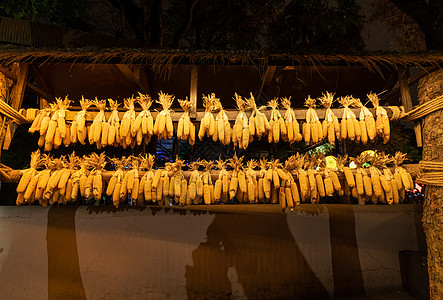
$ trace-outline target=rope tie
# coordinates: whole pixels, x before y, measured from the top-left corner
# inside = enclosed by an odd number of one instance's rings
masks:
[[[443,185],[443,162],[429,161],[420,161],[419,164],[420,172],[416,180],[418,182],[422,184],[442,187]]]
[[[443,95],[442,95],[433,99],[415,107],[415,108],[410,111],[406,113],[404,113],[404,108],[403,110],[400,114],[399,118],[404,120],[411,121],[422,118],[436,111],[443,109]],[[394,115],[394,113],[395,107],[393,111],[392,109]]]
[[[388,108],[392,111],[392,115],[390,119],[390,120],[394,120],[394,121],[399,119],[404,113],[405,115],[405,110],[403,106],[389,106],[386,108]]]

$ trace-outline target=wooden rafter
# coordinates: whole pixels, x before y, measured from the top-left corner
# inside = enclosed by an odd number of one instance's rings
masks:
[[[52,99],[52,96],[47,93],[34,85],[28,82],[26,82],[26,84],[31,90],[32,91],[38,95],[46,99]],[[6,68],[0,65],[0,72],[10,79],[15,83],[17,83],[18,77]]]
[[[148,93],[144,86],[141,83],[137,77],[131,70],[128,65],[122,64],[116,64],[117,67],[122,74],[137,90],[146,94]]]

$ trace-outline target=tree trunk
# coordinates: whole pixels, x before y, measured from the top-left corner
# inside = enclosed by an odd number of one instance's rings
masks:
[[[425,193],[425,201],[423,211],[423,228],[425,232],[428,250],[428,268],[431,299],[443,299],[443,187],[431,186],[426,186]],[[423,161],[443,161],[443,111],[441,110],[430,114],[424,118],[423,127]],[[419,84],[418,89],[418,95],[419,103],[421,104],[443,94],[443,70],[439,70],[422,79]]]

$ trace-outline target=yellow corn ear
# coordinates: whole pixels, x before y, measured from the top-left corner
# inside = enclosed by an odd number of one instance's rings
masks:
[[[300,203],[300,197],[297,185],[295,182],[291,182],[290,185],[291,193],[293,202],[295,205],[299,205]]]
[[[117,178],[116,176],[112,176],[109,181],[106,191],[106,195],[109,196],[111,196],[115,187],[115,185],[117,182]]]
[[[315,177],[316,179],[316,184],[318,193],[322,199],[323,198],[326,196],[324,184],[322,176],[319,174],[318,173]]]
[[[66,184],[65,193],[65,198],[67,202],[71,201],[72,199],[73,180],[70,178],[69,178]]]
[[[371,179],[367,174],[363,175],[363,178],[364,190],[367,197],[372,197],[373,192],[372,189],[372,183]]]
[[[28,201],[32,195],[35,192],[39,178],[38,176],[33,176],[30,180],[30,182],[28,183],[24,193],[24,197],[25,201]]]
[[[214,193],[214,197],[217,201],[218,200],[221,198],[222,192],[222,181],[221,179],[217,179],[215,183]]]
[[[403,184],[402,179],[400,172],[396,169],[394,174],[394,178],[396,181],[397,187],[399,190],[403,188]]]
[[[282,187],[278,189],[278,196],[279,202],[281,206],[282,209],[285,209],[287,205],[286,200],[285,189],[286,188]]]
[[[199,197],[203,197],[204,191],[203,185],[203,181],[201,177],[198,177],[196,180],[196,184],[197,196]]]
[[[328,177],[324,179],[324,183],[325,191],[326,196],[332,196],[334,191],[334,188],[332,180],[330,177]]]
[[[240,171],[238,173],[238,184],[240,189],[243,193],[247,192],[247,185],[245,176],[244,172]]]
[[[324,135],[321,123],[318,119],[315,124],[316,124],[317,128],[318,141],[321,141],[323,139]]]
[[[49,125],[51,119],[50,116],[46,115],[48,116],[43,117],[43,120],[42,118],[40,129],[39,128],[40,135],[45,135],[47,132]]]
[[[114,206],[118,208],[120,201],[120,195],[121,183],[119,182],[117,182],[113,191],[112,197],[113,203]]]
[[[363,195],[364,193],[364,188],[363,177],[361,173],[357,171],[356,175],[355,176],[355,181],[357,190],[357,194],[359,195]]]
[[[309,189],[309,185],[308,178],[304,172],[300,172],[298,175],[300,188],[300,193],[302,200],[306,200],[307,198],[308,192],[310,188]]]
[[[294,207],[294,202],[292,196],[291,188],[290,187],[286,187],[284,188],[285,194],[285,198],[287,206],[288,207],[291,209]]]
[[[310,124],[306,122],[304,122],[302,126],[303,137],[304,141],[306,144],[310,143],[311,137],[310,128]]]
[[[31,179],[35,172],[31,171],[33,170],[27,170],[22,176],[16,189],[17,193],[24,193],[26,189],[26,188],[31,180]]]
[[[380,175],[379,178],[381,184],[383,189],[386,193],[390,193],[391,191],[391,185],[390,183],[385,176],[386,175]]]
[[[232,199],[236,196],[238,188],[238,183],[239,181],[237,177],[232,177],[230,182],[230,186],[229,188],[230,192],[229,193],[230,199]]]
[[[380,176],[375,174],[371,174],[371,178],[373,193],[378,198],[382,197],[383,192],[380,180]]]
[[[258,183],[258,199],[263,201],[265,199],[264,186],[264,180],[263,178],[259,178]]]
[[[144,197],[146,201],[152,201],[152,180],[150,177],[148,180],[147,178],[144,184]]]
[[[289,179],[286,173],[281,169],[278,168],[276,169],[278,174],[281,179],[286,181],[287,180]]]
[[[139,178],[134,178],[134,181],[131,196],[131,204],[133,205],[137,205],[139,194],[139,186],[140,182]]]
[[[348,136],[347,127],[347,119],[343,118],[341,121],[340,126],[341,132],[340,130],[341,139],[345,140]]]
[[[360,120],[359,123],[361,135],[361,137],[360,139],[363,144],[367,144],[368,140],[368,135],[365,121],[364,120]]]
[[[249,202],[251,203],[255,202],[255,187],[253,182],[252,181],[248,181],[247,186],[247,194]]]
[[[271,198],[271,181],[266,177],[264,178],[263,179],[263,189],[265,197],[266,198]]]
[[[393,196],[393,201],[395,204],[399,204],[399,192],[397,186],[396,180],[391,180],[390,183],[391,183],[391,187]]]
[[[203,187],[204,191],[204,195],[203,196],[205,204],[207,205],[211,204],[212,200],[211,202],[211,194],[210,185],[206,184]]]
[[[310,129],[311,133],[311,138],[313,143],[315,144],[319,141],[319,137],[318,126],[316,123],[311,123]]]
[[[272,179],[274,187],[275,188],[277,189],[280,188],[280,181],[278,173],[276,169],[273,169],[272,172]]]
[[[365,120],[368,136],[371,141],[373,141],[376,137],[377,132],[376,131],[376,126],[375,121],[373,116],[365,116]]]
[[[179,197],[179,204],[183,206],[184,205],[185,205],[187,201],[186,201],[188,197],[187,194],[187,181],[184,179],[182,179],[180,185],[180,192],[181,190]]]
[[[338,191],[342,190],[341,184],[337,174],[335,171],[329,171],[329,175],[332,180],[333,185],[335,190]]]
[[[343,172],[345,176],[347,182],[350,188],[356,187],[355,186],[355,181],[353,173],[352,175],[352,170],[348,167],[343,167]]]
[[[229,192],[229,178],[227,174],[224,174],[222,177],[222,193],[224,194],[228,194]]]
[[[96,201],[100,200],[102,194],[103,184],[102,177],[101,173],[97,173],[99,174],[94,175],[93,180],[93,194],[94,198]]]

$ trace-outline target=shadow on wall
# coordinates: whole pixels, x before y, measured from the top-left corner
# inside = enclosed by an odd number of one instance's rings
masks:
[[[262,215],[218,213],[212,223],[207,230],[207,241],[202,243],[192,252],[193,266],[186,266],[186,286],[188,299],[229,299],[232,293],[230,281],[228,277],[229,268],[235,267],[238,275],[238,280],[241,284],[248,299],[319,299],[328,297],[326,290],[314,273],[301,252],[290,231],[284,214],[266,214]]]

